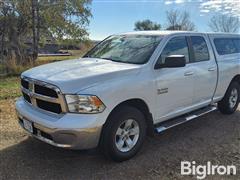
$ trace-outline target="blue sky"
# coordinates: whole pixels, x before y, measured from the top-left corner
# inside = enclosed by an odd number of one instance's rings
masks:
[[[190,15],[192,20],[195,24],[198,31],[211,31],[208,27],[208,22],[212,15],[220,13],[223,14],[227,14],[240,18],[240,0],[93,0],[91,8],[93,16],[90,21],[90,26],[88,27],[90,35],[90,39],[96,40],[100,40],[112,34],[117,33],[131,31],[134,29],[134,23],[139,20],[150,19],[150,20],[161,24],[163,28],[166,27],[166,10],[176,9],[182,11],[186,10]]]

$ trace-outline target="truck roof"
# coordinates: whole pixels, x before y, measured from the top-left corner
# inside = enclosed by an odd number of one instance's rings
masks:
[[[236,36],[236,35],[239,36],[240,34],[234,33],[223,33],[207,32],[202,33],[204,32],[185,31],[158,31],[154,30],[156,31],[134,31],[130,32],[120,33],[117,35],[156,35],[165,36],[167,35],[188,33],[195,34],[201,34],[218,35],[224,36],[228,35],[233,36],[231,35]]]

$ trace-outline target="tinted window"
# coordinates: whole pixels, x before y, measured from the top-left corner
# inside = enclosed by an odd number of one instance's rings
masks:
[[[229,38],[218,38],[214,40],[214,43],[216,47],[217,51],[219,55],[223,55],[236,53],[238,52],[237,48],[234,44],[233,39]]]
[[[121,35],[117,36],[112,36],[106,39],[97,45],[83,57],[98,58],[105,59],[117,62],[127,63],[140,64],[146,63],[149,59],[157,46],[160,42],[162,38],[161,36],[145,35]]]
[[[209,55],[208,48],[206,42],[203,37],[197,36],[192,36],[191,39],[193,50],[195,58],[195,61],[199,62],[200,61],[204,61],[209,60]]]
[[[233,39],[233,42],[236,48],[237,48],[237,52],[240,53],[240,39]]]
[[[166,57],[172,55],[184,55],[188,64],[189,60],[189,54],[187,42],[185,37],[174,37],[176,38],[172,38],[167,44],[163,50],[159,60],[157,63],[160,64],[164,64],[165,60]]]

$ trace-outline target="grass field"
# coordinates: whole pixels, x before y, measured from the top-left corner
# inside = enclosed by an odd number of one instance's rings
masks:
[[[10,99],[15,98],[21,96],[20,87],[20,81],[18,77],[7,77],[3,78],[0,78],[0,100],[6,99]]]
[[[88,49],[85,49],[81,50],[68,50],[69,53],[71,53],[71,56],[50,56],[38,57],[38,58],[35,62],[22,66],[24,65],[17,65],[14,59],[9,61],[5,64],[0,64],[0,75],[3,76],[18,76],[24,71],[35,66],[39,66],[40,65],[49,63],[57,61],[67,60],[72,59],[76,59],[82,57],[84,54]]]

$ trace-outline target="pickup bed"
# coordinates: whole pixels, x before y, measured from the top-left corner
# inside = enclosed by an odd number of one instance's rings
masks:
[[[162,31],[141,31],[112,35],[98,44],[80,59],[69,60],[38,66],[21,74],[21,87],[23,95],[16,103],[16,108],[19,119],[19,124],[33,136],[38,139],[55,146],[73,149],[86,149],[99,147],[106,156],[116,161],[126,160],[134,156],[140,149],[147,134],[159,133],[167,129],[186,122],[217,109],[224,114],[231,114],[235,112],[240,100],[240,36],[236,34],[202,33]]]

